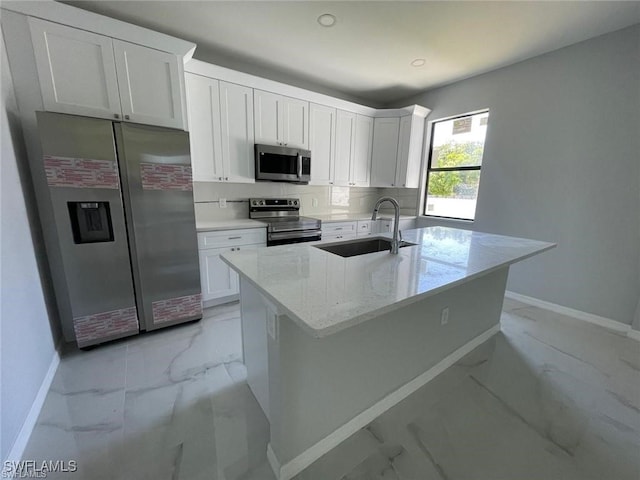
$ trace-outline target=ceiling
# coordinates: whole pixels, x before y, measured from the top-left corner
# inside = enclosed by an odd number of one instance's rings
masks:
[[[493,2],[479,1],[339,1],[136,1],[102,0],[98,1],[64,1],[72,5],[191,41],[198,45],[194,57],[206,61],[260,76],[375,106],[384,106],[425,90],[485,72],[640,22],[640,1],[550,1],[534,2],[512,1]],[[328,28],[320,25],[316,19],[325,12],[336,16],[336,24]],[[413,67],[411,61],[424,58],[424,66]]]

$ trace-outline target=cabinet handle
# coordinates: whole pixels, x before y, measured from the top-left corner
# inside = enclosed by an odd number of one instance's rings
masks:
[[[114,114],[114,118],[117,119],[121,118],[120,117],[120,115],[118,114]]]
[[[125,115],[125,119],[128,120],[130,119],[130,116],[129,115]]]
[[[330,185],[333,185],[334,182],[329,182]]]
[[[238,252],[240,249],[240,247],[237,247]]]
[[[392,182],[391,186],[395,186],[394,182],[393,184]]]
[[[225,177],[225,181],[228,181],[228,177]]]
[[[222,181],[222,177],[218,177],[220,181]]]
[[[231,251],[235,251],[235,247],[234,249],[232,246]]]
[[[228,237],[229,240],[239,239],[243,238],[240,236],[236,236],[232,237]]]
[[[339,227],[335,228],[335,231],[338,231],[344,229],[342,227]]]

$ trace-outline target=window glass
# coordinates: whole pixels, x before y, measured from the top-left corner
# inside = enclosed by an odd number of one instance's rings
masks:
[[[433,122],[427,181],[425,208],[425,215],[473,220],[475,216],[477,198],[489,111]]]

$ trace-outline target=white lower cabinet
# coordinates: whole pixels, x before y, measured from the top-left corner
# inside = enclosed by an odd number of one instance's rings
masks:
[[[357,221],[352,221],[350,222],[338,222],[322,223],[322,242],[335,242],[357,238]]]
[[[222,253],[248,250],[266,246],[266,228],[248,229],[207,232],[198,233],[199,252],[202,299],[206,307],[230,301],[237,300],[239,292],[239,281],[238,276],[220,257]]]
[[[357,222],[357,234],[356,232],[357,237],[361,237],[370,236],[374,233],[377,233],[377,221],[369,220],[361,220]]]
[[[203,301],[235,295],[239,293],[238,282],[238,275],[232,270],[220,259],[220,254],[232,250],[232,247],[227,248],[211,249],[199,252],[201,281]]]

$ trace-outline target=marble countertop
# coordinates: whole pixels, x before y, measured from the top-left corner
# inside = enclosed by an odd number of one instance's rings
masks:
[[[404,240],[417,244],[401,248],[398,255],[392,255],[388,251],[344,258],[307,244],[295,244],[222,254],[221,258],[241,275],[258,288],[263,295],[313,337],[324,337],[471,280],[489,272],[553,248],[552,243],[444,227],[431,227],[403,231]],[[391,234],[380,234],[387,237]]]
[[[371,220],[372,214],[371,212],[365,212],[361,213],[345,213],[323,214],[310,214],[309,217],[319,219],[323,222],[342,222],[364,220]],[[388,213],[380,212],[377,219],[393,219],[394,217],[393,213]],[[417,218],[414,214],[413,216],[407,215],[400,215],[400,220],[409,219],[413,219]]]
[[[196,231],[201,232],[221,230],[243,229],[250,228],[266,228],[266,223],[260,221],[246,218],[248,219],[234,219],[214,221],[200,221],[196,222]]]
[[[261,221],[246,218],[248,219],[234,219],[210,221],[196,221],[196,228],[197,232],[238,229],[251,228],[262,228],[266,227],[266,223]],[[342,214],[344,213],[334,214],[316,214],[304,215],[311,218],[315,218],[325,222],[342,222],[364,220],[371,220],[371,213],[363,212],[364,213]],[[381,212],[378,216],[379,219],[392,219],[394,214],[383,213]],[[415,219],[415,216],[405,215],[401,215],[400,219]]]

